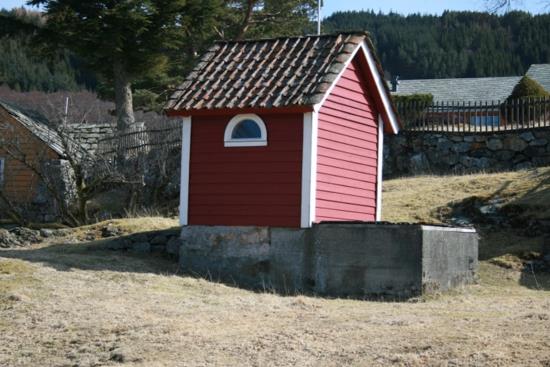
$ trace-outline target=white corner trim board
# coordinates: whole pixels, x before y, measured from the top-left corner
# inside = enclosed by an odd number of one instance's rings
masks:
[[[225,130],[224,137],[224,147],[243,147],[266,146],[268,145],[267,134],[267,130],[266,126],[264,122],[258,115],[254,114],[241,114],[232,118],[227,125]],[[241,122],[246,120],[250,120],[256,123],[262,135],[258,138],[233,138],[233,131]]]
[[[303,126],[303,143],[302,172],[301,212],[301,228],[310,228],[315,220],[316,214],[316,194],[317,172],[317,154],[318,120],[318,112],[310,112],[304,113]]]
[[[384,123],[383,119],[381,115],[379,115],[378,122],[378,143],[377,150],[378,148],[377,163],[377,182],[376,205],[376,221],[382,221],[382,197],[383,175],[383,164],[384,156],[383,152],[384,146]]]
[[[180,225],[183,226],[188,225],[189,195],[189,182],[191,147],[191,133],[192,121],[191,117],[185,117],[182,122],[182,143],[181,166],[180,198]]]
[[[394,112],[387,92],[383,85],[384,81],[379,73],[373,56],[366,44],[363,43],[355,49],[346,62],[344,66],[325,93],[321,101],[314,106],[314,111],[319,111],[334,89],[349,66],[356,56],[360,49],[362,51],[367,61],[368,66],[375,83],[377,91],[381,97],[384,108],[387,112],[393,132],[396,134],[399,132],[399,125],[397,121],[397,118]]]
[[[369,48],[362,42],[361,47],[367,59],[367,62],[372,75],[375,82],[375,84],[383,102],[384,108],[388,115],[392,129],[394,134],[398,134],[400,130],[397,117],[394,112],[390,99],[389,95],[384,87],[385,82],[379,72],[373,55]]]

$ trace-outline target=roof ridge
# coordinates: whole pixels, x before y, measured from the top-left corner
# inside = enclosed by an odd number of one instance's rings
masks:
[[[327,33],[319,35],[311,34],[305,35],[287,36],[267,37],[263,38],[235,40],[219,40],[215,41],[215,44],[243,43],[251,43],[271,41],[275,41],[285,39],[293,40],[294,39],[317,38],[324,38],[337,37],[345,35],[352,35],[370,37],[370,33],[367,31],[343,31],[341,32]]]

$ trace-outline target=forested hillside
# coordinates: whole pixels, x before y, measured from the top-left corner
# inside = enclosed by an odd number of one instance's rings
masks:
[[[95,85],[94,77],[83,69],[75,57],[64,51],[53,52],[51,56],[47,58],[37,52],[37,45],[31,45],[31,36],[10,28],[2,24],[0,35],[0,85],[6,85],[15,90],[24,92],[33,90],[51,92],[66,90],[72,91],[84,89],[93,89]],[[36,12],[31,12],[18,9],[12,11],[0,10],[0,21],[5,20],[1,16],[23,17],[32,22],[40,22],[40,14]]]
[[[420,78],[469,77],[520,75],[524,73],[532,63],[550,63],[550,14],[532,15],[522,12],[512,12],[501,16],[475,12],[447,12],[440,16],[428,15],[413,15],[383,14],[371,12],[338,12],[324,20],[324,32],[365,30],[371,33],[378,49],[383,66],[389,75],[399,75],[402,79]],[[49,92],[67,90],[96,89],[96,83],[93,74],[85,70],[74,56],[61,50],[51,59],[47,59],[37,53],[29,35],[5,33],[0,26],[0,83],[14,89],[24,91],[36,90]],[[17,15],[40,21],[39,13],[19,10],[11,11],[1,10],[0,15]],[[296,33],[302,32],[301,27]]]
[[[422,15],[403,16],[396,14],[380,14],[372,12],[338,12],[327,18],[324,23],[326,32],[333,32],[339,30],[366,30],[372,34],[385,70],[404,79],[417,78],[472,77],[522,75],[531,63],[550,63],[550,14],[538,15],[534,16],[524,12],[511,12],[501,16],[475,12],[446,12],[442,16]]]

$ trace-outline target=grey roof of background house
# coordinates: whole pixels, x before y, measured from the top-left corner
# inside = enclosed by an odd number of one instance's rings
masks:
[[[0,101],[0,106],[6,110],[10,115],[24,127],[58,154],[64,157],[65,153],[63,147],[62,140],[56,131],[48,127],[47,123],[39,118],[34,116],[31,118],[28,112],[24,112],[10,104]]]
[[[218,42],[206,53],[193,71],[171,97],[166,106],[167,110],[190,110],[209,109],[289,107],[294,106],[310,106],[319,103],[358,46],[364,42],[374,52],[368,34],[364,33],[343,33],[334,35],[291,37],[257,40]],[[379,73],[384,74],[378,62]]]
[[[400,80],[397,92],[392,93],[398,95],[425,94],[432,94],[435,101],[466,101],[479,102],[505,100],[512,92],[517,83],[521,80],[522,77],[516,76],[514,77],[465,78],[447,79],[429,79],[407,80]]]
[[[526,74],[530,78],[537,81],[546,91],[550,92],[550,64],[533,64],[529,69]]]

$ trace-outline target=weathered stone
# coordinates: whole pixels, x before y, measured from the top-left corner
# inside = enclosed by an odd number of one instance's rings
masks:
[[[483,169],[490,169],[495,162],[493,160],[486,157],[481,157],[483,158],[480,158],[475,162],[476,168]]]
[[[40,235],[45,238],[48,238],[54,236],[54,231],[50,229],[40,229]]]
[[[550,128],[542,128],[540,129],[531,130],[536,138],[548,138],[550,135]]]
[[[167,243],[166,246],[166,251],[168,254],[177,256],[179,254],[179,250],[181,246],[182,242],[182,240],[178,237],[171,237]]]
[[[514,157],[515,153],[511,151],[506,150],[502,150],[502,151],[495,152],[495,155],[498,160],[504,161],[508,161]]]
[[[151,252],[151,244],[147,242],[139,242],[137,243],[133,243],[132,246],[132,251],[140,253],[147,253]]]
[[[518,136],[511,135],[504,139],[503,146],[505,149],[514,151],[519,152],[523,151],[528,145],[528,143],[526,142]]]
[[[521,154],[515,154],[512,160],[513,165],[514,163],[514,168],[516,164],[519,163],[523,162],[527,160],[527,157],[525,155]]]
[[[532,132],[523,132],[525,133],[521,133],[520,136],[522,139],[528,142],[529,142],[535,139],[535,137]]]
[[[547,155],[535,157],[532,158],[532,163],[536,166],[545,166],[550,165],[550,154]]]
[[[21,227],[17,227],[9,231],[10,233],[14,235],[18,238],[20,242],[33,243],[37,243],[41,242],[40,233],[39,231],[30,229],[28,228]]]
[[[528,169],[533,167],[533,166],[531,162],[520,162],[513,167],[516,169]]]
[[[122,238],[117,238],[111,240],[107,242],[106,247],[107,249],[112,250],[118,251],[123,250],[127,250],[131,248],[132,248],[132,243],[128,239]]]
[[[463,142],[464,143],[459,143],[454,145],[452,149],[456,152],[459,153],[465,153],[469,151],[471,146],[471,143]]]
[[[21,245],[21,243],[16,237],[16,236],[11,233],[7,230],[3,229],[0,229],[0,248],[7,248],[19,246]]]
[[[458,163],[459,159],[459,155],[455,153],[456,154],[450,154],[440,157],[440,162],[441,162],[449,166],[453,166]]]
[[[533,166],[542,166],[547,165],[547,156],[550,152],[550,127],[525,131],[511,131],[468,135],[421,132],[410,133],[406,131],[402,132],[399,140],[403,145],[396,143],[397,137],[388,136],[385,140],[384,165],[384,175],[398,175],[409,174],[463,172],[474,171],[482,169],[499,170],[514,169],[521,163],[520,167]],[[466,155],[470,158],[458,158]]]
[[[524,155],[531,158],[543,155],[546,153],[546,149],[544,147],[528,146],[523,152]]]
[[[530,141],[529,145],[532,146],[546,146],[548,144],[548,140],[544,139],[540,138],[542,139],[537,139]]]
[[[467,168],[472,168],[476,167],[475,161],[476,163],[477,159],[467,156],[461,156],[459,160],[462,165]]]
[[[137,233],[128,237],[128,238],[131,242],[136,243],[148,242],[149,240],[149,236],[145,233]]]
[[[152,245],[151,243],[151,252],[154,253],[166,253],[166,245],[164,242],[164,244],[160,244]]]
[[[449,140],[442,138],[440,138],[437,143],[437,147],[438,151],[443,152],[450,151],[453,145]]]
[[[471,150],[475,150],[482,149],[486,147],[486,144],[478,142],[473,142],[471,146]]]
[[[487,148],[493,151],[501,150],[503,148],[503,144],[501,140],[499,139],[491,139],[487,141]]]
[[[424,153],[419,153],[415,155],[413,155],[410,159],[410,165],[412,172],[426,172],[430,167],[429,161],[427,159]]]
[[[168,241],[168,239],[166,235],[162,234],[158,234],[152,238],[150,242],[152,246],[159,245],[165,245]]]
[[[111,224],[108,224],[108,225],[102,228],[101,230],[101,234],[103,238],[107,238],[121,235],[122,234],[122,230],[120,228],[116,227]]]
[[[487,157],[491,155],[491,154],[488,150],[484,149],[478,149],[470,152],[470,155],[473,157],[478,158]]]

